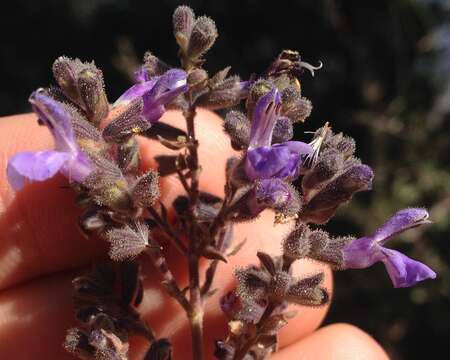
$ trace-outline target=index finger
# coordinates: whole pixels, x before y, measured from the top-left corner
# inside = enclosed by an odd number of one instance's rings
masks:
[[[52,148],[53,142],[49,132],[46,128],[38,125],[34,114],[25,114],[0,119],[0,290],[42,275],[86,265],[96,258],[105,256],[107,248],[105,242],[85,238],[78,229],[77,220],[82,210],[75,205],[75,192],[69,187],[66,179],[60,175],[44,182],[31,183],[18,193],[14,192],[7,182],[6,169],[8,159],[19,151],[38,151]],[[217,176],[217,171],[224,171],[226,159],[233,153],[221,129],[221,119],[213,113],[200,110],[198,114],[198,134],[202,142],[199,152],[205,170],[202,176],[201,185],[204,190],[220,195],[223,191],[224,176]],[[155,166],[154,156],[164,150],[153,141],[141,139],[141,151],[144,167]],[[162,200],[170,201],[176,194],[182,192],[175,177],[168,177],[161,180]],[[184,119],[179,112],[170,111],[161,119],[183,127]],[[214,147],[214,152],[209,151]]]

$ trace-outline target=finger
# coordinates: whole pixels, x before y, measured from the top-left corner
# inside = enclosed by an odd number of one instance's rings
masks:
[[[280,253],[280,239],[288,231],[286,226],[273,227],[273,215],[266,213],[256,222],[238,226],[235,239],[236,243],[245,238],[250,239],[239,255],[231,259],[230,264],[220,265],[218,273],[217,286],[221,289],[207,305],[206,332],[209,337],[221,338],[225,336],[226,325],[223,317],[218,308],[218,298],[235,285],[232,274],[233,268],[237,265],[244,265],[250,263],[257,263],[256,250],[263,250],[270,253]],[[216,118],[208,116],[208,121],[199,122],[201,126],[198,130],[200,139],[204,145],[200,147],[200,157],[206,166],[202,175],[205,180],[203,184],[205,190],[220,194],[223,187],[223,176],[217,176],[218,169],[223,169],[229,153],[225,150],[229,149],[228,140],[222,135],[220,121]],[[281,340],[284,344],[294,341],[305,334],[310,332],[318,326],[326,311],[326,307],[318,309],[307,309],[302,312],[300,327],[297,322],[292,322],[294,331],[287,328],[282,332]],[[166,324],[159,330],[163,334],[169,334],[173,333],[177,347],[187,347],[184,342],[188,332],[184,314],[180,312],[179,306],[177,312],[170,312],[170,316],[174,321],[157,321],[156,324]],[[163,180],[163,195],[166,200],[170,200],[180,193],[181,189],[174,177]],[[185,263],[178,257],[170,257],[170,261],[180,282],[186,282]],[[161,151],[155,145],[144,142],[142,146],[144,162],[151,166],[153,155]],[[315,264],[304,267],[300,265],[300,271],[314,273],[322,268]],[[210,150],[212,148],[224,149],[215,156]],[[326,280],[327,286],[331,288],[331,277],[327,276]],[[150,312],[149,317],[152,318],[157,315]],[[215,137],[209,137],[211,134],[220,134]],[[156,279],[151,283],[156,286]],[[205,342],[210,344],[211,340]],[[218,186],[214,185],[218,181]]]
[[[34,334],[43,334],[39,339],[38,359],[56,358],[63,359],[61,345],[66,330],[76,324],[72,315],[71,288],[70,284],[74,275],[70,273],[50,276],[0,293],[0,354],[13,355],[8,358],[27,359],[38,341],[35,336],[30,336],[30,328]],[[268,212],[254,223],[242,225],[237,230],[236,241],[245,236],[255,241],[248,243],[236,257],[230,257],[230,264],[221,264],[218,270],[215,285],[219,290],[206,304],[205,325],[205,348],[208,358],[212,358],[214,340],[225,338],[227,330],[226,321],[219,307],[219,298],[235,285],[232,275],[233,268],[238,265],[242,266],[249,263],[258,263],[255,254],[257,248],[267,251],[280,249],[277,240],[279,229],[269,226],[274,216]],[[176,359],[190,359],[190,333],[186,315],[178,304],[163,291],[159,283],[159,276],[146,261],[145,267],[143,273],[146,277],[144,302],[138,309],[151,326],[158,337],[168,337],[173,343]],[[291,320],[280,335],[280,345],[285,346],[313,331],[320,323],[326,311],[326,307],[310,309],[310,308],[296,307],[300,315]],[[321,268],[327,272],[326,286],[331,288],[329,271],[315,263],[305,261],[298,262],[295,269],[296,275],[317,273]],[[132,347],[133,359],[141,359],[145,350],[145,342],[135,340]]]
[[[278,352],[270,358],[274,360],[307,360],[311,359],[318,360],[358,360],[362,359],[367,360],[389,360],[388,356],[378,343],[366,333],[354,326],[342,323],[327,326],[321,329],[300,341]]]
[[[97,257],[105,255],[107,246],[104,242],[84,238],[78,228],[77,219],[81,211],[75,204],[75,192],[67,187],[67,182],[61,175],[44,182],[31,184],[18,193],[13,192],[6,179],[6,168],[8,159],[19,151],[34,151],[52,148],[52,140],[47,129],[37,125],[35,115],[29,114],[0,119],[0,122],[0,210],[0,290],[38,276],[87,264]],[[220,194],[223,190],[225,160],[232,152],[219,124],[220,119],[214,114],[199,110],[197,132],[201,142],[200,159],[205,169],[202,175],[201,184],[204,190]],[[154,156],[164,150],[155,142],[145,139],[141,141],[144,166],[154,165]],[[162,193],[163,199],[169,200],[182,191],[174,176],[162,180]],[[171,119],[172,123],[179,125],[185,123],[180,113],[168,112],[163,119]],[[164,149],[166,155],[171,150]]]

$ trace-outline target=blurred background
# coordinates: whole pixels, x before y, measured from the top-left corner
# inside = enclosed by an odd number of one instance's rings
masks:
[[[412,289],[393,289],[382,265],[363,271],[351,271],[336,274],[336,296],[325,323],[345,321],[360,327],[376,338],[394,359],[417,359],[426,357],[438,349],[447,353],[450,333],[450,162],[450,0],[322,0],[262,2],[254,0],[225,1],[51,0],[14,0],[0,15],[0,116],[30,111],[27,99],[31,91],[52,81],[51,66],[56,56],[65,55],[94,61],[103,70],[110,100],[115,100],[130,84],[130,74],[148,48],[172,65],[177,65],[176,48],[171,31],[171,13],[178,4],[189,4],[198,15],[207,14],[216,21],[220,37],[208,55],[206,68],[213,72],[228,65],[245,79],[252,73],[260,73],[281,50],[287,48],[299,50],[304,60],[315,64],[321,59],[325,66],[314,78],[305,73],[302,83],[303,93],[315,104],[312,115],[305,125],[297,127],[297,139],[305,138],[304,131],[315,129],[330,120],[334,131],[342,131],[356,138],[360,158],[375,169],[374,191],[357,195],[349,206],[344,206],[327,226],[334,233],[360,235],[370,233],[397,209],[412,206],[426,206],[435,225],[410,231],[389,244],[426,263],[438,273],[438,280],[426,282]]]

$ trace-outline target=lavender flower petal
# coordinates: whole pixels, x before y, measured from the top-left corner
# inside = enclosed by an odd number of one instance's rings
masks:
[[[114,103],[114,107],[129,105],[128,104],[137,98],[142,97],[144,102],[143,115],[149,122],[156,122],[164,114],[165,110],[164,105],[171,101],[177,96],[184,92],[188,89],[187,80],[187,74],[185,71],[178,69],[172,69],[165,72],[163,75],[155,77],[150,80],[138,83],[129,89]],[[136,73],[137,80],[145,80],[147,75],[142,75],[143,71]]]
[[[436,273],[427,266],[417,261],[411,259],[397,251],[383,247],[382,244],[393,236],[413,227],[429,223],[427,210],[415,208],[401,210],[392,216],[371,236],[363,237],[355,240],[343,247],[342,251],[343,257],[343,268],[365,268],[370,266],[379,261],[383,262],[395,287],[409,287],[423,280],[436,277]]]
[[[436,278],[436,273],[426,265],[418,261],[412,259],[397,251],[389,249],[382,248],[382,253],[386,256],[382,260],[386,267],[386,269],[393,283],[395,288],[404,287],[410,287],[421,281],[431,278],[432,279]]]
[[[87,155],[81,151],[79,151],[72,156],[64,165],[61,169],[61,171],[66,178],[71,182],[75,182],[80,183],[84,181],[92,172],[94,170],[94,166]]]
[[[119,97],[113,105],[113,107],[118,107],[127,105],[138,97],[142,97],[146,93],[152,89],[157,81],[159,77],[153,79],[149,81],[141,82],[134,85]]]
[[[188,89],[187,80],[187,74],[185,71],[178,69],[169,70],[159,77],[153,88],[144,96],[144,108],[146,102],[151,102],[152,104],[163,105],[169,102],[175,98],[175,97],[184,92]]]
[[[38,152],[22,152],[17,154],[10,159],[7,168],[7,174],[8,180],[15,191],[21,190],[27,181],[43,181],[52,177],[61,169],[70,157],[70,154],[56,151],[42,151]]]
[[[145,65],[144,65],[140,67],[134,72],[134,79],[137,83],[141,83],[149,81],[150,79],[147,69]]]
[[[94,169],[87,155],[82,152],[77,143],[72,125],[72,116],[74,116],[70,109],[66,107],[61,103],[48,96],[45,90],[40,89],[32,93],[29,100],[34,110],[41,120],[49,129],[53,136],[56,150],[35,152],[23,152],[15,155],[8,163],[7,172],[8,179],[14,189],[19,190],[24,186],[27,181],[42,181],[54,176],[59,170],[71,181],[82,182]]]
[[[48,96],[44,89],[39,89],[31,94],[29,101],[32,105],[33,109],[40,119],[49,129],[53,135],[56,149],[60,151],[75,151],[77,147],[74,134],[72,127],[71,114],[59,102]]]
[[[272,178],[273,177],[283,179],[295,179],[298,175],[298,170],[305,155],[311,152],[312,148],[307,144],[300,142],[291,141],[281,144],[276,144],[271,147],[260,147],[248,150],[245,167],[246,167],[246,173],[251,180]]]
[[[289,149],[283,146],[279,146],[277,147],[259,147],[248,151],[246,161],[246,172],[251,180],[263,179],[267,179],[275,176],[278,172],[282,170],[284,165],[288,163],[290,158],[290,154]]]
[[[428,219],[429,215],[425,209],[419,208],[409,208],[401,210],[396,213],[391,217],[375,232],[374,236],[375,240],[382,244],[392,237],[408,229],[424,224],[431,223]]]
[[[265,209],[268,208],[274,208],[281,207],[289,201],[291,196],[291,192],[288,185],[284,181],[279,179],[274,178],[272,179],[264,179],[257,182],[254,192],[249,200],[249,204],[252,214],[257,215]]]
[[[280,110],[281,98],[280,94],[276,88],[273,88],[270,92],[260,98],[256,104],[253,116],[252,125],[250,135],[250,148],[266,147],[271,145],[273,129],[279,116]]]
[[[369,236],[354,240],[343,248],[344,268],[359,269],[366,268],[372,265],[376,262],[381,260],[384,258],[381,252],[381,248],[371,236]]]

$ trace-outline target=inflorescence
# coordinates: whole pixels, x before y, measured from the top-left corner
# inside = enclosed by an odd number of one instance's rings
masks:
[[[7,173],[10,184],[17,192],[32,181],[44,181],[59,173],[65,176],[77,194],[77,203],[85,210],[78,220],[83,233],[88,236],[99,235],[109,242],[111,261],[96,264],[90,272],[73,280],[73,297],[79,327],[68,330],[64,348],[83,359],[128,359],[129,337],[137,334],[151,343],[145,359],[169,359],[173,353],[169,339],[159,339],[141,318],[137,309],[144,295],[140,273],[140,264],[147,259],[161,275],[162,285],[183,308],[191,322],[193,358],[203,359],[202,332],[203,305],[213,291],[213,280],[219,261],[226,261],[233,238],[233,224],[254,219],[267,208],[275,212],[275,221],[296,223],[283,241],[281,257],[258,251],[259,264],[245,266],[236,270],[237,287],[222,299],[220,305],[229,322],[229,334],[224,340],[217,341],[215,355],[219,360],[262,359],[277,349],[277,333],[293,315],[287,308],[288,303],[316,307],[328,303],[329,295],[323,284],[324,274],[319,273],[299,278],[292,273],[292,263],[307,258],[327,263],[335,270],[367,268],[377,262],[383,262],[394,287],[408,287],[436,275],[429,267],[385,246],[388,239],[411,228],[429,223],[427,210],[420,208],[399,210],[371,235],[358,238],[351,236],[335,237],[318,227],[331,219],[340,206],[348,202],[356,192],[371,190],[374,174],[372,169],[355,156],[356,146],[354,139],[340,133],[334,133],[328,123],[316,131],[309,142],[292,140],[294,124],[302,124],[312,112],[312,103],[301,94],[300,79],[306,72],[313,73],[320,68],[304,62],[297,51],[284,50],[265,71],[246,80],[229,74],[229,66],[211,76],[204,70],[204,56],[214,43],[218,35],[214,21],[207,17],[196,17],[190,8],[181,5],[173,14],[174,35],[179,48],[180,68],[172,68],[149,52],[145,54],[144,63],[135,73],[135,84],[110,106],[106,93],[102,73],[94,64],[62,56],[53,63],[53,72],[57,86],[33,91],[29,100],[40,124],[47,127],[54,139],[54,150],[18,153],[9,161]],[[226,177],[225,194],[223,198],[201,191],[199,183],[201,165],[196,151],[201,144],[194,133],[197,107],[212,109],[229,109],[223,123],[223,129],[240,155],[229,159],[224,173]],[[138,136],[152,137],[169,149],[178,151],[178,155],[162,159],[160,170],[141,171]],[[157,233],[165,235],[188,262],[189,286],[183,290],[173,276],[161,248]],[[176,220],[171,219],[165,206],[160,201],[159,178],[176,173],[186,192],[172,203]],[[179,109],[186,119],[186,131],[158,122],[167,109]],[[200,282],[199,261],[202,257],[210,260],[204,283]]]

